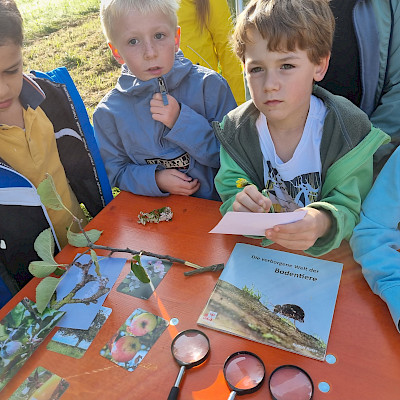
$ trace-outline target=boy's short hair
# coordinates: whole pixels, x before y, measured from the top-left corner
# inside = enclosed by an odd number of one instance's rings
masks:
[[[233,37],[233,47],[238,57],[244,62],[245,56],[246,43],[250,42],[248,31],[254,29],[258,31],[264,39],[268,41],[268,51],[293,51],[297,48],[307,51],[311,63],[318,64],[322,58],[330,54],[332,46],[335,23],[334,17],[329,5],[330,0],[251,0],[242,13],[238,16]]]
[[[17,45],[22,47],[23,43],[23,27],[22,29],[23,21],[21,15],[14,0],[0,0],[0,46],[4,45],[10,41]]]
[[[177,27],[177,12],[180,0],[101,0],[100,13],[101,22],[104,34],[108,42],[113,43],[113,34],[112,27],[121,16],[131,11],[136,11],[144,14],[148,14],[154,12],[161,12],[169,18],[173,27]]]

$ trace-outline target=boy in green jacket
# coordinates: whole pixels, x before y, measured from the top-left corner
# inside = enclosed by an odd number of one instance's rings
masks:
[[[244,212],[285,212],[306,209],[307,215],[300,221],[267,229],[261,245],[266,245],[275,242],[289,249],[305,251],[314,256],[322,255],[339,246],[343,239],[349,239],[359,218],[361,204],[372,185],[373,171],[373,155],[378,148],[389,140],[388,135],[371,125],[367,115],[346,99],[332,94],[313,84],[322,80],[328,68],[334,30],[334,19],[327,0],[252,0],[238,18],[233,39],[236,53],[243,63],[252,100],[230,112],[221,124],[215,123],[214,129],[221,143],[221,167],[214,182],[223,202],[221,212],[233,211]],[[248,183],[243,188],[236,184],[239,178]]]

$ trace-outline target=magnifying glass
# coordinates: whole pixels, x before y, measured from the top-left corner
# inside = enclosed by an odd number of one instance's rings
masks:
[[[242,395],[252,393],[260,388],[265,378],[265,367],[263,362],[256,354],[246,351],[238,351],[229,356],[225,362],[223,370],[225,378],[229,387],[232,391],[229,396],[228,400],[233,400],[236,395]]]
[[[314,392],[314,386],[310,376],[302,369],[294,365],[282,365],[274,370],[271,374],[269,381],[269,388],[273,400],[311,400]]]
[[[179,393],[179,384],[184,374],[185,370],[199,365],[203,363],[209,355],[210,345],[208,337],[201,331],[194,329],[191,329],[180,332],[173,340],[171,346],[171,351],[175,360],[181,367],[177,378],[175,384],[171,389],[168,400],[176,400]]]

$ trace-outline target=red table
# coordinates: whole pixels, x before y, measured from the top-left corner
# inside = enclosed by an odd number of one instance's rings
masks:
[[[222,369],[225,359],[234,351],[247,350],[258,354],[265,363],[268,378],[273,369],[282,364],[295,364],[305,369],[313,379],[315,388],[314,400],[400,400],[400,352],[399,337],[385,303],[372,293],[362,275],[359,265],[355,263],[347,243],[321,258],[338,262],[344,265],[327,351],[336,357],[336,363],[330,364],[198,326],[196,322],[205,305],[218,278],[220,272],[206,272],[189,278],[182,274],[191,268],[175,263],[148,301],[117,293],[116,288],[131,268],[127,262],[104,304],[113,311],[82,359],[75,359],[49,351],[46,346],[53,332],[0,393],[0,399],[7,399],[37,366],[41,366],[66,379],[70,385],[61,399],[121,399],[150,400],[166,399],[180,369],[171,356],[170,347],[172,339],[179,331],[190,328],[199,328],[207,334],[211,343],[211,354],[204,365],[187,371],[181,383],[180,400],[209,400],[227,399],[230,392],[224,380]],[[104,231],[97,243],[122,248],[126,247],[169,255],[206,266],[216,263],[226,263],[235,244],[241,242],[258,245],[259,241],[240,236],[212,234],[208,233],[221,218],[217,202],[173,195],[166,198],[150,198],[122,192],[99,214],[88,225],[87,229],[95,228]],[[136,308],[141,308],[168,319],[179,318],[179,325],[168,327],[134,372],[129,372],[99,355],[100,350]],[[142,225],[136,222],[140,211],[147,212],[167,205],[173,209],[174,217],[170,222]],[[36,284],[40,281],[35,278],[0,311],[0,320],[25,296],[34,300]],[[68,246],[55,258],[60,262],[69,263],[80,249]],[[271,399],[266,382],[257,393],[242,396],[246,399]],[[322,393],[318,388],[319,382],[327,382],[330,386],[329,393]],[[128,257],[128,254],[117,253],[118,257]],[[272,249],[285,250],[275,244]]]

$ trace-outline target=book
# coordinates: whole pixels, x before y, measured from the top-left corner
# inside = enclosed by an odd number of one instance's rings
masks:
[[[324,361],[340,282],[343,265],[339,263],[241,243],[237,242],[197,323],[203,326],[320,360]]]

